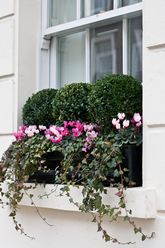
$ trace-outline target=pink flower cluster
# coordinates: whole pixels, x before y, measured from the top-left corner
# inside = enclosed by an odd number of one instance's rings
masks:
[[[48,128],[45,132],[45,136],[54,143],[60,143],[63,139],[64,137],[69,136],[76,138],[78,138],[85,135],[85,139],[86,141],[85,145],[90,143],[93,139],[97,137],[98,133],[98,132],[95,131],[96,125],[92,124],[86,124],[79,121],[64,121],[64,125],[60,127],[53,125]],[[86,145],[85,147],[87,148]]]
[[[17,140],[21,140],[25,137],[29,137],[28,138],[32,137],[36,134],[37,134],[41,131],[45,130],[46,128],[47,127],[43,126],[42,125],[37,128],[37,126],[35,125],[25,126],[27,125],[22,125],[21,127],[20,125],[18,132],[13,133],[16,139]]]
[[[138,128],[141,127],[142,123],[142,118],[140,114],[138,113],[134,113],[133,118],[131,120],[127,120],[125,117],[125,113],[118,113],[117,117],[119,118],[113,118],[112,121],[112,125],[118,130],[122,129],[121,128],[125,129],[129,127],[132,122],[133,126]]]
[[[42,134],[53,143],[61,143],[64,138],[67,137],[71,137],[78,138],[82,136],[85,137],[83,151],[87,151],[90,148],[92,140],[97,137],[98,133],[96,130],[98,129],[97,125],[93,124],[89,124],[83,123],[79,121],[64,121],[64,122],[63,126],[50,125],[49,128],[45,128],[47,127],[39,124],[38,129],[36,125],[26,126],[24,125],[19,127],[19,131],[16,133],[14,133],[16,140],[21,140],[26,137],[28,138],[32,137],[37,134],[41,133]]]

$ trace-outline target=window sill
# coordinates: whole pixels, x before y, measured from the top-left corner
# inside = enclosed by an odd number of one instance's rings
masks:
[[[132,217],[139,218],[150,219],[156,217],[156,193],[155,189],[151,188],[137,187],[139,188],[128,188],[125,193],[126,197],[126,201],[127,209],[132,209]],[[47,184],[46,186],[38,185],[36,189],[29,190],[29,194],[34,194],[33,200],[36,207],[68,211],[79,211],[77,207],[69,202],[68,196],[59,196],[60,192],[60,188],[62,188],[62,185],[55,185]],[[108,194],[103,196],[104,202],[107,204],[115,205],[118,200],[118,196],[114,195],[118,190],[114,188],[107,188]],[[79,188],[71,186],[70,189],[70,193],[73,198],[76,202],[81,202],[82,198],[81,191],[81,185]],[[30,199],[26,194],[19,205],[24,206],[34,207]],[[44,196],[41,200],[40,196]],[[47,194],[49,195],[47,198]]]

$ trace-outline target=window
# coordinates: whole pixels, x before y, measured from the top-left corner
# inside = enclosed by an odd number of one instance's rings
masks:
[[[50,40],[49,58],[50,64],[49,70],[44,68],[42,69],[50,72],[50,76],[49,74],[50,85],[54,87],[60,87],[67,83],[78,82],[94,82],[107,74],[116,73],[130,74],[136,78],[142,81],[142,2],[139,0],[46,0],[48,1],[43,0],[43,8],[46,8],[45,28],[43,30],[43,36],[46,40]]]

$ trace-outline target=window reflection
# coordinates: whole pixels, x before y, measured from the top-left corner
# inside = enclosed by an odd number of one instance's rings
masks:
[[[92,59],[91,57],[92,65],[91,63],[92,73],[92,80],[95,81],[107,74],[120,73],[122,73],[122,25],[121,23],[117,23],[107,27],[98,28],[94,30],[93,31],[93,35],[91,42],[91,49],[92,47],[91,55]]]
[[[140,81],[142,81],[142,19],[141,17],[137,17],[129,20],[129,44],[128,46],[130,50],[129,53],[129,68],[130,74]]]

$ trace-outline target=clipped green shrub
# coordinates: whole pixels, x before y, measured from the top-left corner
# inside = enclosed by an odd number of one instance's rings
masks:
[[[52,101],[54,98],[57,92],[57,89],[44,89],[34,94],[30,97],[28,99],[23,107],[23,123],[26,125],[44,125],[48,126],[51,124],[55,123],[55,120],[53,116],[52,115]]]
[[[89,96],[89,101],[88,110],[91,116],[92,121],[97,123],[102,126],[102,130],[107,130],[108,132],[111,127],[111,123],[112,119],[120,112],[124,112],[128,118],[132,116],[135,112],[142,113],[142,86],[140,82],[135,79],[131,76],[125,75],[107,75],[102,79],[97,81],[95,85],[92,89]]]
[[[53,114],[54,118],[59,120],[60,121],[69,120],[73,120],[90,121],[89,116],[89,114],[87,110],[88,100],[88,95],[92,87],[92,85],[91,84],[83,83],[74,83],[67,85],[63,88],[59,90],[58,91],[54,99],[52,104],[53,106]]]

